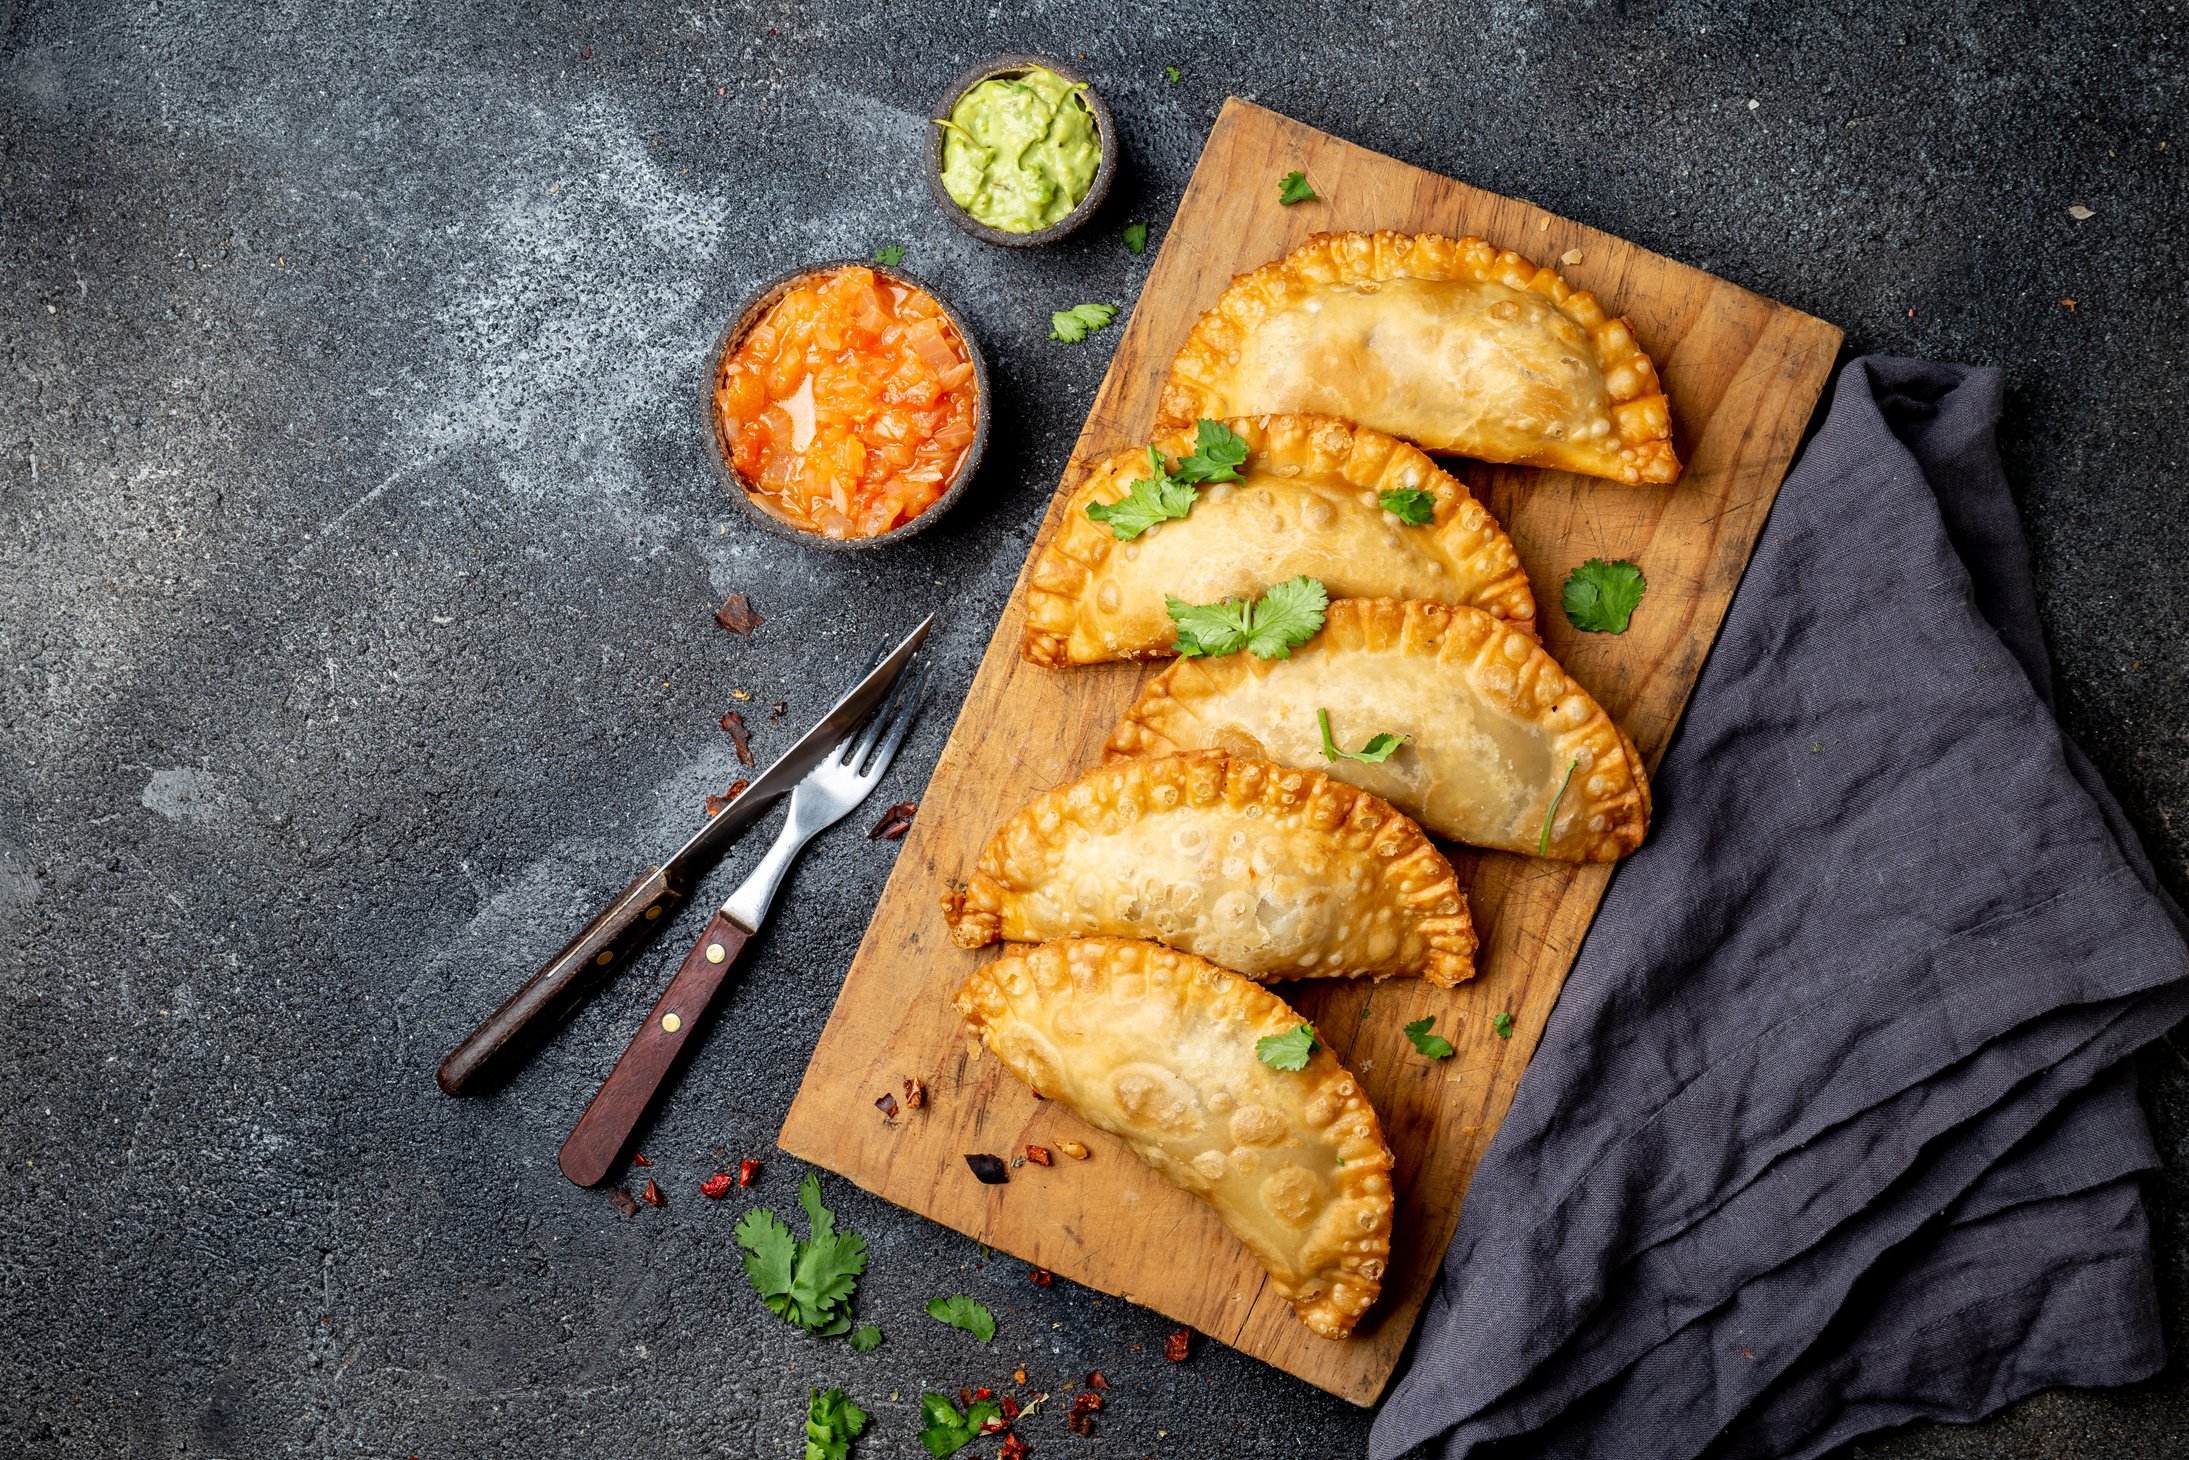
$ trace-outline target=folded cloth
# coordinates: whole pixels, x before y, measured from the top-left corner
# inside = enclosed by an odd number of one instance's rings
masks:
[[[2003,386],[1997,371],[1872,357],[1844,369],[1825,423],[1787,480],[1678,733],[1656,775],[1653,837],[1616,875],[1505,1121],[1476,1173],[1409,1370],[1374,1424],[1370,1454],[1656,1457],[1815,1455],[1865,1432],[1923,1417],[1969,1420],[2047,1385],[2128,1383],[2162,1363],[2147,1224],[2133,1175],[2155,1159],[2125,1057],[2189,1013],[2189,932],[2098,775],[2056,723],[2027,552],[1995,446]]]

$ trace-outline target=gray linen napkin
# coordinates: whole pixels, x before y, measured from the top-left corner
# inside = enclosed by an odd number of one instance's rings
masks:
[[[2003,386],[1996,371],[1872,357],[1844,369],[1826,422],[1787,481],[1656,785],[1652,839],[1616,876],[1510,1112],[1476,1175],[1409,1370],[1373,1426],[1370,1455],[1679,1457],[1817,1455],[1861,1433],[1922,1417],[1970,1419],[2044,1386],[2127,1383],[2162,1363],[2146,1221],[2133,1175],[2155,1160],[2124,1057],[2189,1013],[2189,933],[2098,775],[2057,725],[2026,550],[1994,444]]]

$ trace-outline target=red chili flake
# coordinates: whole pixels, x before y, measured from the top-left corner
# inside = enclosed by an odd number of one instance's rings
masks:
[[[926,1101],[926,1091],[922,1081],[915,1077],[907,1077],[903,1082],[903,1087],[906,1107],[915,1110],[923,1108]]]
[[[788,701],[777,701],[771,709],[771,721],[779,721],[786,715],[788,708]]]
[[[1106,1391],[1112,1387],[1100,1370],[1090,1371],[1085,1382],[1091,1389]]]
[[[610,1200],[624,1217],[634,1216],[638,1209],[638,1203],[626,1189],[619,1187],[610,1192]]]
[[[997,1460],[1024,1460],[1031,1455],[1030,1449],[1022,1438],[1013,1433],[1006,1437],[1002,1447],[998,1452]]]
[[[1074,1397],[1071,1408],[1073,1412],[1095,1412],[1103,1408],[1104,1402],[1102,1395],[1091,1391],[1085,1391]]]
[[[633,1165],[644,1168],[649,1168],[654,1164],[642,1153],[635,1153],[633,1159]]]
[[[650,1205],[658,1208],[666,1206],[666,1200],[655,1179],[649,1178],[642,1189],[640,1194],[642,1199]]]
[[[966,1153],[965,1159],[973,1174],[984,1184],[1005,1184],[1009,1181],[1008,1171],[1002,1159],[992,1154],[982,1153]]]
[[[752,606],[746,593],[731,593],[715,614],[716,622],[726,630],[740,634],[750,634],[752,630],[764,624],[765,620]]]
[[[737,1181],[740,1188],[748,1188],[753,1185],[761,1168],[761,1163],[756,1159],[746,1158],[740,1160]]]
[[[971,1388],[961,1386],[958,1392],[958,1400],[961,1408],[969,1409],[973,1402],[973,1394]]]
[[[1029,1277],[1035,1286],[1047,1288],[1053,1283],[1053,1274],[1047,1270],[1037,1267],[1031,1267],[1029,1271]]]
[[[988,1400],[995,1398],[993,1390],[985,1386],[980,1386],[973,1389],[972,1393],[975,1400]]]
[[[1041,1166],[1047,1167],[1053,1165],[1053,1159],[1051,1153],[1046,1147],[1029,1144],[1026,1148],[1026,1155],[1028,1159]]]
[[[1013,1371],[1012,1379],[1015,1384],[1024,1385],[1027,1381],[1027,1370],[1022,1366]]]
[[[722,795],[710,795],[706,802],[706,814],[711,818],[717,815],[741,794],[750,785],[747,780],[740,778],[732,783]]]
[[[904,835],[918,809],[917,801],[906,801],[890,806],[868,835],[868,839],[898,839]]]
[[[733,1187],[733,1177],[727,1173],[718,1172],[706,1178],[701,1187],[702,1194],[710,1199],[717,1200],[724,1199]]]
[[[720,720],[721,728],[731,735],[735,752],[740,763],[748,768],[757,764],[750,747],[748,730],[741,714],[735,710],[724,711]]]
[[[1014,1420],[1020,1415],[1020,1408],[1016,1400],[1009,1396],[1004,1396],[998,1401],[1004,1416],[1007,1420]],[[1019,1382],[1023,1382],[1022,1378]]]
[[[1186,1361],[1190,1355],[1193,1333],[1190,1328],[1182,1327],[1165,1338],[1164,1355],[1167,1360],[1176,1363]]]
[[[885,1093],[874,1101],[875,1106],[884,1115],[885,1119],[894,1120],[898,1114],[899,1108],[897,1100],[893,1095]]]
[[[581,59],[591,59],[592,55],[592,47],[586,46],[581,49]]]
[[[1008,1423],[1000,1414],[984,1420],[978,1432],[984,1435],[993,1435],[1002,1433],[1007,1427]]]

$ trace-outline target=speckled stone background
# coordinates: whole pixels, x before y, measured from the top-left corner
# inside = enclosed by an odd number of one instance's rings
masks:
[[[1094,1443],[1066,1435],[1059,1402],[1022,1427],[1039,1456],[1342,1456],[1361,1450],[1368,1416],[1218,1347],[1167,1366],[1160,1318],[1025,1270],[828,1178],[831,1200],[874,1249],[857,1307],[889,1340],[864,1357],[789,1331],[742,1287],[730,1228],[753,1199],[790,1213],[798,1170],[771,1142],[894,849],[843,830],[819,843],[646,1146],[669,1203],[629,1218],[558,1176],[553,1151],[666,975],[668,949],[622,980],[498,1098],[447,1101],[430,1077],[443,1051],[737,771],[715,717],[750,692],[763,756],[779,751],[886,634],[935,609],[945,690],[963,693],[1114,338],[1049,344],[1047,311],[1086,298],[1131,304],[1149,267],[1118,242],[1134,218],[1162,234],[1221,98],[1232,91],[1420,165],[1531,199],[1837,321],[1851,346],[2000,364],[2014,383],[2006,448],[2031,532],[2068,721],[2112,781],[2177,892],[2189,891],[2189,535],[2183,519],[2185,55],[2177,7],[2062,1],[1880,8],[1733,4],[1346,6],[1222,0],[1174,15],[1106,7],[369,4],[0,3],[0,1238],[0,1455],[796,1455],[808,1383],[841,1384],[875,1416],[862,1456],[913,1456],[917,1394],[1029,1374],[1039,1389],[1102,1367],[1117,1386]],[[705,466],[692,406],[706,348],[738,295],[763,276],[892,242],[972,319],[994,367],[997,432],[973,498],[902,551],[848,558],[788,551],[736,520]],[[1079,54],[1120,115],[1127,163],[1105,216],[1078,240],[1026,255],[976,245],[938,214],[915,170],[933,93],[966,62],[1002,48]],[[2124,1393],[2045,1394],[1973,1429],[1920,1428],[1861,1447],[1872,1456],[2156,1457],[2189,1454],[2189,1384],[2181,1363]],[[2179,1033],[2141,1061],[2167,1168],[2151,1185],[2174,1350],[2189,1351],[2189,1038]],[[924,1299],[962,1290],[999,1314],[990,1350],[925,1318]],[[717,1205],[696,1193],[721,1153],[767,1159],[758,1190]],[[927,722],[877,801],[916,796],[948,724]],[[709,619],[727,591],[748,591],[769,621],[747,641]]]

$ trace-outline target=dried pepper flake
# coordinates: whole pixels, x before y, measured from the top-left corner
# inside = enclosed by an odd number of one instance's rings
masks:
[[[737,1184],[742,1188],[749,1188],[755,1183],[762,1164],[756,1159],[746,1158],[740,1160],[737,1180]]]
[[[734,1184],[732,1176],[723,1172],[718,1172],[705,1179],[701,1186],[702,1195],[713,1200],[722,1200],[727,1196]]]
[[[654,1179],[648,1178],[640,1194],[642,1198],[647,1204],[658,1208],[666,1206],[665,1196]]]
[[[1003,1416],[1008,1420],[1014,1420],[1020,1415],[1020,1409],[1016,1400],[1008,1396],[1003,1396],[998,1401],[1002,1409]]]
[[[635,1215],[638,1209],[638,1203],[625,1188],[618,1187],[609,1194],[611,1202],[623,1216],[628,1217]]]
[[[765,620],[753,607],[747,595],[740,592],[730,594],[715,614],[716,622],[726,630],[740,634],[749,635],[753,629],[763,625]]]
[[[1002,1159],[992,1154],[982,1153],[967,1153],[965,1159],[976,1178],[984,1184],[1005,1184],[1009,1181],[1008,1172]]]
[[[886,1093],[874,1100],[875,1107],[883,1114],[885,1119],[894,1120],[898,1114],[899,1108],[897,1100],[893,1095]]]
[[[1085,1382],[1091,1388],[1104,1391],[1110,1390],[1111,1386],[1101,1371],[1096,1370],[1089,1373]]]
[[[1021,1386],[1026,1384],[1028,1376],[1026,1369],[1022,1366],[1013,1371],[1012,1382]]]
[[[894,840],[902,837],[908,829],[918,808],[917,801],[906,801],[890,806],[868,835],[868,840],[885,839]]]
[[[711,818],[717,815],[746,790],[749,784],[747,780],[740,778],[732,783],[722,795],[710,795],[706,802],[706,814]]]
[[[644,1168],[649,1168],[654,1164],[642,1153],[635,1153],[633,1159],[633,1165]]]
[[[1026,1157],[1036,1164],[1045,1167],[1053,1165],[1053,1158],[1051,1153],[1046,1147],[1030,1144],[1026,1148]]]
[[[740,763],[747,767],[755,767],[756,761],[749,742],[749,734],[742,716],[737,710],[724,711],[720,721],[721,728],[731,735],[735,752]]]
[[[1024,1460],[1031,1455],[1030,1449],[1022,1438],[1013,1433],[1006,1436],[1004,1442],[997,1455],[997,1460]]]
[[[1034,1285],[1045,1288],[1050,1286],[1053,1282],[1053,1275],[1048,1270],[1033,1266],[1029,1271],[1029,1279]]]
[[[1164,1355],[1167,1360],[1174,1363],[1185,1362],[1190,1356],[1193,1332],[1190,1328],[1181,1327],[1166,1338],[1164,1346]]]
[[[904,1103],[908,1109],[917,1110],[923,1108],[926,1101],[926,1094],[924,1083],[916,1077],[908,1077],[903,1081]]]

